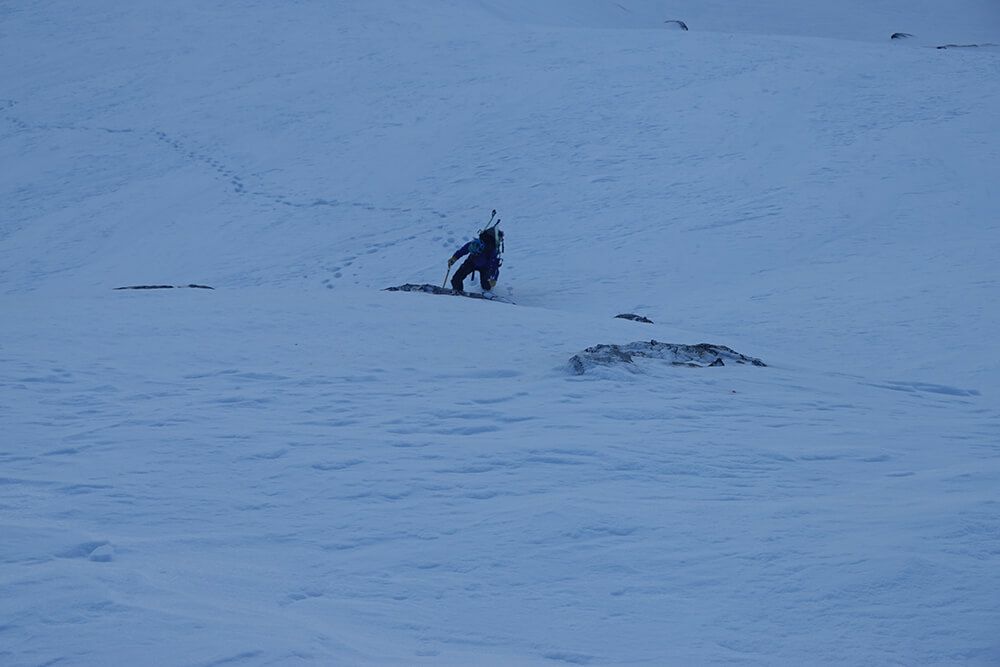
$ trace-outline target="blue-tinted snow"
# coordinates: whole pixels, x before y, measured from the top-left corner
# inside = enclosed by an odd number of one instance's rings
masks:
[[[121,665],[997,664],[1000,660],[1000,404],[997,291],[1000,55],[996,49],[935,50],[932,45],[1000,42],[1000,9],[985,0],[810,3],[532,1],[54,2],[0,8],[0,665]],[[406,282],[441,284],[449,257],[497,207],[508,237],[500,290],[519,305],[381,291]],[[769,367],[680,368],[646,363],[640,375],[607,367],[573,377],[566,359],[592,345],[653,339],[680,344],[717,343],[765,360]],[[213,285],[209,290],[112,291],[120,285]],[[646,314],[656,325],[613,319],[622,311]],[[690,31],[666,30],[665,20],[685,20]]]

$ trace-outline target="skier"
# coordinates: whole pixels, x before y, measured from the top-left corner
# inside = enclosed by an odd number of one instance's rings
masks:
[[[499,275],[499,271],[502,261],[500,255],[502,251],[504,234],[495,225],[481,231],[477,238],[465,244],[460,248],[449,258],[448,263],[449,268],[464,255],[468,254],[468,258],[464,261],[452,278],[451,283],[455,293],[463,293],[464,279],[477,270],[480,275],[480,282],[484,295],[491,296]]]

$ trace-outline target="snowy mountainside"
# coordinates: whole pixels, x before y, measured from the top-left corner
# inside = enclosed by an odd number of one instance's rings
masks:
[[[1000,42],[996,4],[979,0],[798,3],[494,0],[114,3],[56,1],[0,6],[0,422],[0,664],[137,664],[155,648],[163,664],[995,664],[1000,516],[997,509],[1000,355],[995,259],[1000,251],[994,176],[1000,165],[1000,53],[992,49],[936,50],[935,43]],[[382,289],[405,283],[442,284],[448,258],[497,207],[509,240],[499,290],[512,290],[518,306]],[[652,360],[573,375],[569,359],[589,346],[650,341],[724,344],[768,367],[678,368]],[[123,285],[192,283],[216,290],[112,291]],[[626,311],[650,316],[653,325],[612,318]],[[664,19],[685,19],[690,31],[666,30]]]
[[[140,4],[72,7],[51,19],[44,9],[21,9],[26,28],[10,31],[23,66],[8,68],[5,149],[16,169],[7,170],[4,198],[13,204],[3,224],[2,270],[6,290],[86,285],[88,289],[139,282],[374,287],[435,278],[443,258],[475,230],[491,206],[501,207],[511,239],[505,280],[540,305],[601,304],[604,309],[650,307],[662,319],[679,311],[715,332],[723,325],[701,306],[723,292],[738,292],[739,322],[775,308],[844,331],[865,331],[867,323],[852,321],[853,280],[879,286],[859,293],[900,328],[933,309],[928,326],[951,322],[952,293],[985,303],[991,285],[979,280],[997,249],[988,178],[996,159],[996,91],[977,84],[995,75],[996,54],[949,52],[874,44],[655,30],[525,29],[464,3],[337,3],[310,3],[273,15],[252,4],[225,3],[196,11]],[[608,3],[544,4],[569,16],[602,18]],[[32,14],[52,22],[59,50],[30,32]],[[884,363],[894,348],[877,335],[863,364]],[[959,335],[986,338],[988,321],[969,321]],[[600,271],[578,271],[594,246],[600,247]],[[949,16],[980,17],[971,1],[967,13],[949,4]],[[934,347],[952,349],[948,325]],[[785,344],[780,328],[768,328],[767,338]],[[486,3],[493,8],[523,9],[516,3]],[[859,25],[867,14],[860,3],[853,8]],[[911,312],[908,294],[921,295]]]

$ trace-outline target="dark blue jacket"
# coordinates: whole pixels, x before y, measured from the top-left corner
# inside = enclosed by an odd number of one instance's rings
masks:
[[[486,274],[490,279],[494,279],[498,276],[501,263],[500,257],[495,247],[488,245],[477,239],[475,239],[463,245],[458,251],[453,254],[453,259],[457,260],[463,256],[469,253],[474,269]]]

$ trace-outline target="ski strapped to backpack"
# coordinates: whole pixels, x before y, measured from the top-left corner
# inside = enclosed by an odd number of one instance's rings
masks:
[[[501,221],[498,217],[494,223],[493,220],[497,212],[494,208],[491,215],[490,221],[484,229],[479,230],[478,235],[482,235],[485,232],[493,231],[498,242],[497,246],[499,249],[503,239],[503,232],[497,229],[497,228]]]
[[[502,254],[504,250],[504,233],[497,228],[501,221],[502,220],[498,218],[495,222],[489,225],[485,228],[479,231],[477,235],[480,239],[484,234],[488,234],[492,233],[494,242],[494,246],[497,250],[498,254]]]
[[[490,245],[494,247],[498,255],[503,253],[504,249],[504,233],[497,228],[502,219],[498,218],[493,222],[497,210],[493,209],[490,220],[487,226],[478,231],[476,237],[473,241],[472,251],[477,253],[482,251],[487,242],[491,241]]]

